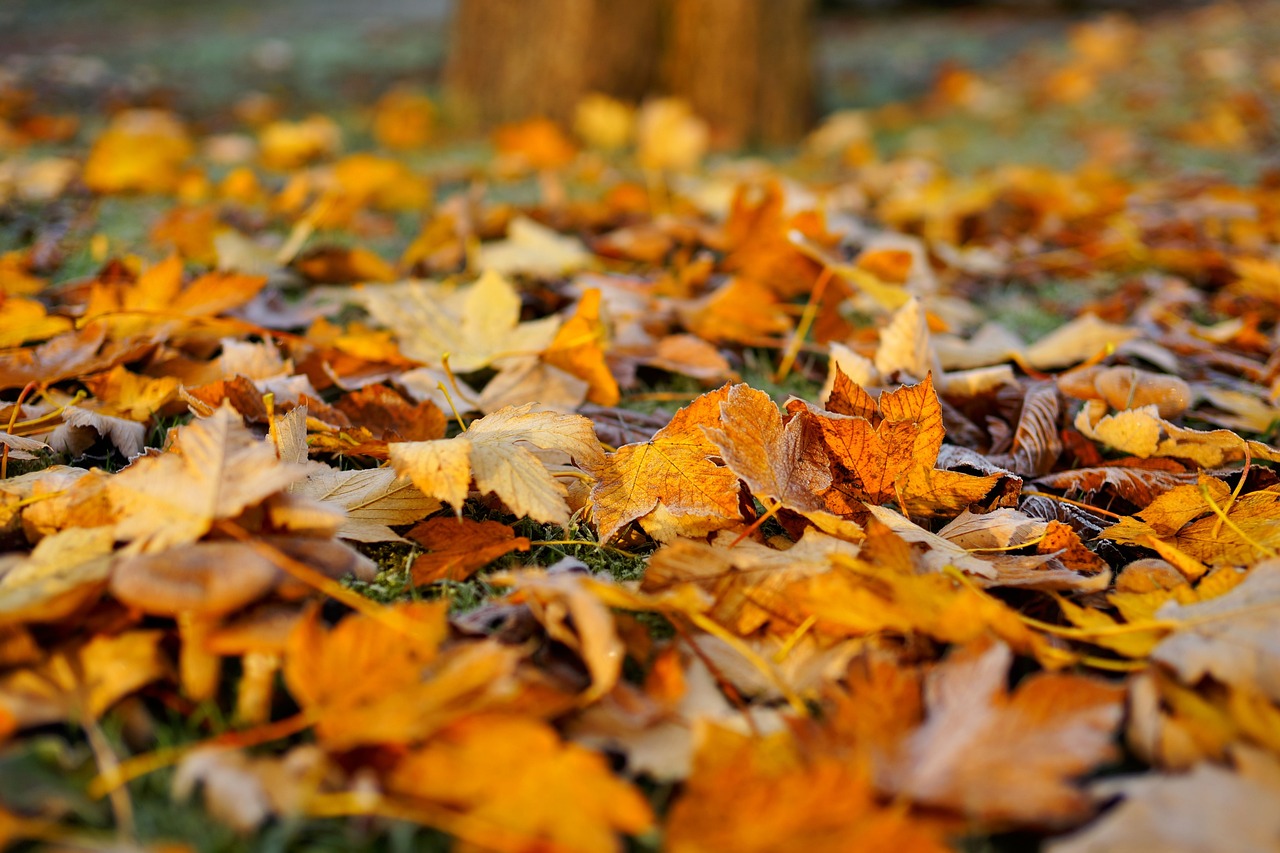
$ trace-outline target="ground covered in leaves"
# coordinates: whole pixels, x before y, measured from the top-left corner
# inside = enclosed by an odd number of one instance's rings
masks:
[[[1280,480],[1274,471],[1280,390],[1280,175],[1265,154],[1278,143],[1280,5],[1221,5],[1151,22],[1101,17],[989,74],[947,66],[926,98],[831,116],[793,156],[767,161],[706,152],[707,128],[679,102],[584,101],[572,129],[537,121],[501,128],[486,145],[450,143],[448,117],[421,91],[393,88],[351,126],[252,94],[209,121],[136,103],[57,111],[47,68],[9,69],[0,96],[0,842],[78,849],[414,849],[929,850],[1044,847],[1053,851],[1273,849],[1280,843]]]

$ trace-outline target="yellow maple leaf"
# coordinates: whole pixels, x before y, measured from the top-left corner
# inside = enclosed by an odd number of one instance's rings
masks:
[[[573,314],[561,327],[550,345],[543,353],[544,361],[589,383],[587,400],[603,406],[614,406],[619,402],[620,396],[618,385],[605,360],[605,345],[607,341],[607,330],[600,313],[601,293],[598,288],[590,288],[584,292]]]
[[[591,493],[600,540],[608,540],[625,525],[637,519],[648,529],[645,518],[664,508],[670,529],[704,534],[733,525],[740,520],[737,474],[711,461],[719,451],[699,427],[719,423],[721,402],[727,398],[729,386],[704,394],[676,413],[670,423],[646,442],[625,445],[606,457],[592,472],[598,481]]]
[[[0,349],[19,346],[28,342],[47,339],[72,328],[73,324],[71,318],[58,316],[49,316],[43,304],[36,300],[4,295],[0,294]]]
[[[182,452],[142,457],[110,480],[107,492],[117,518],[116,535],[144,551],[158,551],[174,545],[194,542],[210,530],[215,520],[231,518],[306,476],[305,466],[279,461],[273,443],[255,439],[235,412],[226,405],[207,418],[196,421],[178,431],[178,446]]]
[[[389,459],[397,472],[410,478],[422,493],[449,503],[460,512],[473,478],[481,493],[492,492],[517,515],[563,525],[569,522],[568,489],[555,477],[556,465],[569,460],[590,470],[599,464],[602,452],[591,422],[585,417],[548,412],[534,412],[532,403],[517,407],[507,407],[471,423],[466,432],[453,438],[421,442],[400,442],[389,444]]]
[[[1159,496],[1135,516],[1124,517],[1098,535],[1113,541],[1158,549],[1163,545],[1171,546],[1175,551],[1210,566],[1248,566],[1262,556],[1273,556],[1280,548],[1280,525],[1275,524],[1280,515],[1280,489],[1273,487],[1243,494],[1233,500],[1230,489],[1220,480],[1202,473],[1197,484],[1178,486]]]
[[[361,287],[358,298],[376,321],[393,332],[404,355],[431,367],[440,367],[447,354],[451,368],[460,373],[468,373],[493,365],[502,366],[507,361],[542,353],[553,342],[561,320],[555,315],[525,323],[520,323],[521,299],[514,287],[499,274],[490,271],[472,284],[457,287],[418,282]]]
[[[84,316],[88,319],[99,318],[109,328],[112,339],[124,339],[144,334],[168,335],[180,329],[192,319],[214,316],[249,301],[266,285],[266,277],[217,272],[205,274],[183,286],[183,263],[176,254],[146,269],[134,283],[95,283],[90,293]]]

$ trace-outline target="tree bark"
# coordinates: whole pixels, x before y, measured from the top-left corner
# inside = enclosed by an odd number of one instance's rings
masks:
[[[793,141],[803,133],[812,117],[812,85],[810,27],[811,0],[672,0],[671,40],[664,56],[665,89],[689,100],[695,111],[709,121],[717,139],[733,145],[752,140],[772,144]]]
[[[482,126],[539,115],[567,123],[579,98],[593,90],[634,102],[649,94],[669,94],[689,99],[695,111],[710,122],[715,139],[725,145],[756,141],[772,144],[794,141],[805,131],[813,115],[810,22],[814,0],[458,0],[445,82],[451,101]]]
[[[452,43],[445,70],[445,86],[451,100],[464,116],[484,126],[540,115],[566,123],[580,98],[593,90],[637,100],[648,91],[656,66],[655,46],[659,40],[660,0],[459,0],[455,14]]]

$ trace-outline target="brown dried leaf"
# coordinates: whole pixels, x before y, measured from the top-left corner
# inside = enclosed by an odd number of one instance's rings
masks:
[[[475,521],[463,518],[437,517],[418,524],[405,535],[430,551],[417,557],[411,568],[414,584],[421,585],[441,580],[463,581],[491,562],[513,551],[528,551],[531,543],[527,537],[517,537],[510,526],[494,521]]]
[[[924,805],[948,809],[996,825],[1008,822],[1057,825],[1076,821],[1091,811],[1089,799],[1071,780],[1114,756],[1113,737],[1123,714],[1123,688],[1076,675],[1043,673],[1024,680],[1013,693],[1006,693],[1007,674],[1013,658],[1008,646],[997,644],[954,655],[926,677],[926,717],[924,724],[905,739],[877,767],[877,781],[889,791]]]

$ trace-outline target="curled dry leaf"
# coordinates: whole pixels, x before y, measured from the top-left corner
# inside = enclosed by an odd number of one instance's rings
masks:
[[[1179,416],[1189,408],[1192,402],[1191,386],[1180,378],[1128,366],[1104,367],[1093,366],[1068,372],[1058,377],[1058,387],[1064,394],[1079,399],[1101,399],[1117,410],[1135,409],[1150,405],[1156,406],[1159,417],[1168,419]]]
[[[1089,401],[1075,418],[1075,427],[1085,436],[1098,442],[1141,458],[1156,457],[1172,457],[1191,461],[1208,470],[1242,459],[1247,455],[1255,460],[1280,461],[1280,451],[1259,441],[1247,440],[1228,430],[1201,431],[1176,426],[1160,418],[1157,406],[1151,405],[1107,415],[1107,405],[1101,401]]]
[[[591,678],[590,687],[582,694],[581,703],[587,704],[610,692],[621,674],[625,650],[618,636],[613,616],[609,609],[584,581],[582,573],[555,570],[551,571],[533,569],[492,576],[491,582],[513,588],[508,600],[516,604],[526,604],[545,629],[549,637],[573,650],[583,662]]]
[[[1058,420],[1060,409],[1059,397],[1054,386],[1048,383],[1039,383],[1028,387],[1023,398],[1022,408],[1010,451],[1007,455],[993,455],[990,461],[1024,477],[1030,478],[1048,473],[1056,463],[1063,447],[1058,430]]]

